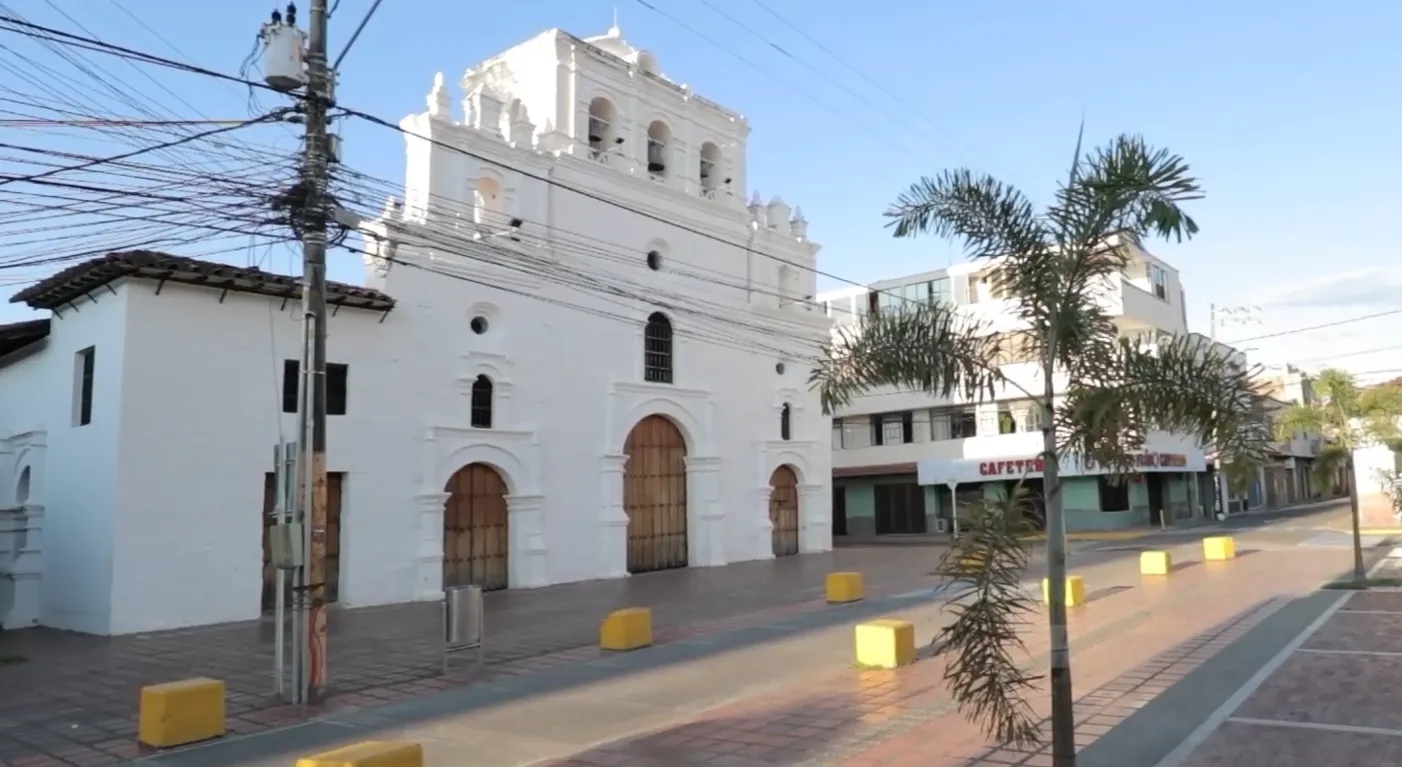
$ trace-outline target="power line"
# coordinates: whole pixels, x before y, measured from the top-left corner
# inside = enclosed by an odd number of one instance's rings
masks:
[[[761,32],[746,24],[710,0],[697,0],[702,4],[759,40],[780,55],[798,64],[854,98],[859,99],[878,111],[888,119],[910,129],[911,125],[908,119],[894,114],[868,95],[835,80],[818,67],[793,53]],[[803,31],[775,11],[757,0],[753,0],[762,9],[827,54],[840,64],[851,71],[895,101],[899,105],[922,119],[954,144],[972,150],[996,167],[996,162],[979,152],[943,126],[921,114],[879,82],[872,78]]]
[[[1292,360],[1291,364],[1314,364],[1342,358],[1360,356],[1377,353],[1402,349],[1402,344],[1391,345],[1356,351],[1329,355],[1301,360]]]
[[[233,125],[220,127],[201,133],[189,135],[170,141],[107,157],[95,159],[75,165],[62,167],[27,176],[3,176],[0,182],[0,187],[15,182],[31,182],[62,173],[81,170],[99,165],[128,159],[142,154],[183,145],[201,139],[235,130],[250,125],[267,121],[287,110],[279,110],[279,112],[244,121]],[[0,143],[0,147],[11,148],[24,148]]]
[[[903,99],[878,79],[867,74],[835,51],[799,27],[761,0],[752,0],[754,4],[825,53],[835,61],[856,74],[865,81],[885,94],[910,112],[923,120],[937,130],[944,133],[956,142],[964,142],[937,122],[929,117],[919,109]]]
[[[1305,332],[1319,330],[1391,315],[1402,314],[1402,309],[1395,309],[1371,314],[1304,327],[1227,342],[1227,345],[1233,345],[1285,336]]]
[[[778,83],[788,90],[801,96],[824,109],[862,129],[880,137],[884,140],[891,138],[866,123],[841,110],[834,107],[822,99],[771,72],[751,59],[733,50],[714,38],[698,30],[662,8],[646,0],[635,0],[639,4],[665,18],[708,44],[715,49],[723,52]],[[894,134],[899,141],[904,139],[898,134]],[[916,146],[918,151],[924,151],[922,147]]]
[[[341,107],[344,113],[498,167],[506,169],[526,177],[582,196],[680,230],[788,265],[845,284],[865,288],[866,284],[823,271],[812,266],[783,258],[681,223],[627,205],[539,174],[513,167],[498,160],[409,131],[396,124],[365,112]],[[0,22],[10,23],[33,31],[61,38],[110,54],[212,77],[225,81],[241,83],[280,93],[270,86],[134,50],[6,16],[0,14]],[[913,301],[898,293],[888,290],[877,290],[873,292],[891,295],[903,301]],[[647,6],[688,29],[686,25],[660,9]],[[753,66],[758,66],[741,56],[740,58]],[[646,5],[645,0],[637,1]]]
[[[334,62],[331,67],[332,72],[339,69],[340,65],[370,21],[382,3],[382,0],[375,0],[352,34],[343,49]],[[334,15],[335,7],[339,6],[339,0],[330,12]]]

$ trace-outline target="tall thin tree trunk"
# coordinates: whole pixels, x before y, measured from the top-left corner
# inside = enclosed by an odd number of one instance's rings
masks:
[[[1355,479],[1355,470],[1353,453],[1350,449],[1346,461],[1346,482],[1349,495],[1351,519],[1354,562],[1353,580],[1357,585],[1365,582],[1367,576],[1364,559],[1362,540],[1361,512],[1357,486]]]
[[[1042,406],[1043,452],[1043,478],[1046,514],[1047,564],[1050,628],[1051,667],[1050,672],[1052,712],[1051,717],[1053,767],[1074,767],[1076,760],[1075,728],[1065,594],[1067,568],[1066,533],[1059,473],[1055,424],[1053,371],[1050,363],[1044,366],[1045,389]]]

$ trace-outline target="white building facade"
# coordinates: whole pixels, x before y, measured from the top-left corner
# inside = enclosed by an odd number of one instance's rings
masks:
[[[922,392],[881,389],[870,392],[839,412],[833,422],[834,534],[854,537],[952,532],[956,504],[1001,494],[1024,475],[1033,497],[1040,495],[1040,472],[1034,459],[1042,452],[1040,413],[1026,392],[1040,393],[1043,387],[1039,365],[1012,352],[1000,365],[1010,380],[990,401],[940,400]],[[1213,483],[1206,475],[1208,459],[1202,446],[1182,435],[1151,432],[1139,461],[1140,471],[1126,483],[1109,482],[1104,469],[1074,461],[1063,464],[1063,505],[1070,530],[1105,530],[1164,523],[1204,513],[1204,502],[1210,508]],[[895,310],[908,301],[947,303],[997,333],[1015,334],[1026,329],[1009,300],[996,294],[995,262],[979,261],[820,295],[818,299],[839,325],[873,313]],[[1123,272],[1101,285],[1101,300],[1123,335],[1147,340],[1188,333],[1183,292],[1177,270],[1139,247],[1129,246],[1132,258]],[[1055,389],[1064,392],[1066,381],[1058,380]]]
[[[334,599],[344,608],[440,598],[445,585],[528,588],[687,566],[710,566],[830,549],[831,428],[806,380],[831,323],[812,300],[816,253],[802,216],[780,200],[745,202],[746,121],[663,77],[652,54],[629,47],[617,31],[587,41],[552,29],[467,72],[459,118],[440,76],[423,113],[405,119],[408,157],[405,198],[365,227],[366,288],[333,285],[328,349],[329,577]],[[0,370],[0,578],[18,585],[0,593],[0,625],[11,628],[38,623],[93,633],[116,634],[257,618],[272,592],[266,527],[273,502],[272,446],[295,435],[296,373],[302,344],[296,284],[276,275],[155,254],[128,253],[73,267],[15,297],[52,314],[41,330],[10,329]]]

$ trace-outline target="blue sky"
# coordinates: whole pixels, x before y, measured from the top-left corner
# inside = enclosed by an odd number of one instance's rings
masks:
[[[824,271],[860,282],[945,265],[960,257],[956,249],[935,240],[893,241],[882,227],[881,211],[916,176],[959,164],[993,172],[1042,199],[1065,168],[1082,115],[1095,141],[1131,130],[1186,156],[1202,179],[1209,197],[1194,209],[1204,233],[1191,243],[1153,249],[1179,268],[1189,295],[1189,324],[1205,332],[1209,303],[1261,305],[1262,324],[1219,331],[1228,342],[1402,307],[1402,266],[1390,225],[1402,208],[1396,177],[1402,166],[1397,134],[1402,123],[1402,4],[1360,0],[1329,3],[1185,0],[1171,4],[1079,0],[1057,3],[812,2],[765,0],[766,4],[862,72],[846,68],[750,0],[651,0],[682,25],[635,0],[510,3],[463,3],[386,0],[342,67],[340,97],[343,104],[393,120],[422,109],[434,72],[443,71],[451,84],[473,64],[550,26],[585,36],[604,32],[616,11],[627,40],[654,52],[667,75],[747,115],[753,128],[749,149],[752,188],[804,207]],[[66,10],[107,41],[235,74],[272,4],[246,1],[199,4],[152,0],[27,0],[15,4],[32,22],[74,29],[52,6]],[[1246,344],[1257,361],[1296,360],[1311,368],[1332,361],[1358,371],[1402,369],[1402,314]],[[391,131],[362,123],[345,128],[347,165],[383,179],[402,180],[402,139]],[[208,117],[242,118],[250,114],[245,92],[201,77],[153,70],[153,75]],[[372,0],[343,0],[331,30],[331,49],[338,52]],[[358,280],[359,264],[343,253],[332,267],[332,278]],[[182,56],[122,12],[123,6],[184,52]],[[258,140],[295,147],[283,128]],[[270,265],[287,269],[293,254],[279,250]],[[875,89],[861,75],[878,80],[899,100]],[[17,319],[24,310],[6,306],[0,319]],[[126,68],[130,83],[148,83]]]

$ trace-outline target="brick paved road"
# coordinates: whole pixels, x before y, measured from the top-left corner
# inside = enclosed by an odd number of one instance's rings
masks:
[[[971,764],[1050,765],[1046,752],[1024,753],[989,748],[984,737],[964,721],[944,692],[942,660],[929,658],[908,669],[891,672],[847,670],[820,681],[792,687],[710,711],[694,720],[665,730],[600,746],[556,763],[554,767],[621,765],[648,767],[701,764],[752,767],[775,764],[862,767],[914,765],[940,767]],[[1338,550],[1258,550],[1231,563],[1196,563],[1176,571],[1169,581],[1142,579],[1127,565],[1101,567],[1089,589],[1103,583],[1102,597],[1072,612],[1073,665],[1081,695],[1078,702],[1078,741],[1084,747],[1275,611],[1287,599],[1310,591],[1348,564]],[[1027,627],[1027,647],[1037,668],[1045,665],[1043,617]],[[1033,708],[1046,715],[1045,698],[1038,696]]]
[[[0,666],[0,767],[47,767],[64,763],[92,767],[135,755],[134,728],[136,691],[144,684],[201,674],[229,681],[231,728],[236,734],[263,731],[326,713],[373,709],[387,702],[417,699],[484,678],[463,667],[446,678],[439,675],[437,608],[429,604],[347,611],[333,617],[333,698],[326,710],[304,711],[277,703],[270,694],[271,632],[266,624],[253,623],[107,639],[36,630],[0,634],[0,653],[27,656],[28,662]],[[488,595],[488,679],[529,676],[599,658],[593,644],[599,618],[619,605],[653,606],[659,645],[770,625],[779,619],[830,610],[820,601],[822,576],[833,569],[864,571],[873,597],[935,586],[938,580],[928,574],[939,552],[928,547],[844,548],[832,553],[713,569],[682,570],[628,579]],[[1136,556],[1136,548],[1119,551],[1083,547],[1073,558],[1078,567]],[[1114,590],[1100,589],[1099,599],[1110,605]],[[1084,610],[1087,616],[1103,611],[1094,604]]]

